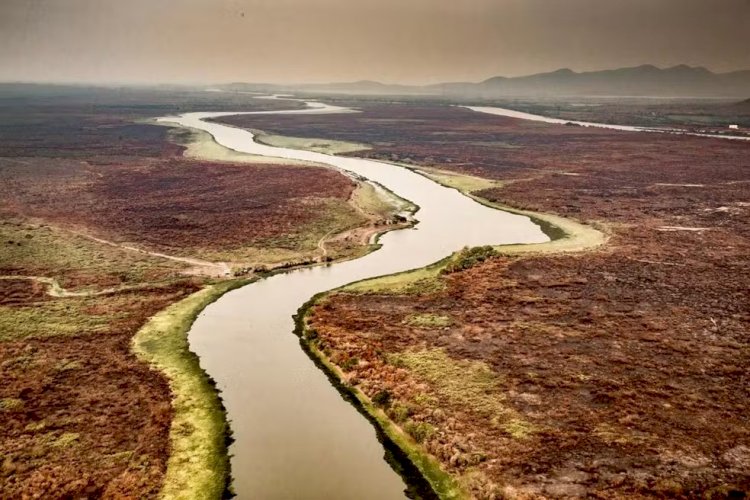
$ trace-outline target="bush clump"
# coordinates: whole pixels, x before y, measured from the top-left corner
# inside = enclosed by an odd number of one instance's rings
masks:
[[[424,422],[416,422],[409,420],[404,427],[407,433],[411,435],[417,443],[421,443],[427,440],[434,434],[436,430],[434,426],[428,423]]]
[[[448,274],[468,269],[490,258],[499,255],[492,246],[487,245],[483,246],[470,248],[465,248],[458,253],[448,264],[442,271],[443,274]]]
[[[389,390],[382,390],[375,394],[372,399],[373,403],[378,406],[385,408],[389,406],[391,402],[392,396]]]

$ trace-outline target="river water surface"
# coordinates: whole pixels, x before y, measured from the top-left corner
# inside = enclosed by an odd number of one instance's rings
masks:
[[[716,134],[689,132],[681,129],[669,128],[643,127],[602,123],[561,119],[527,113],[506,108],[487,106],[460,106],[477,112],[526,120],[535,121],[553,124],[573,124],[585,127],[601,128],[633,132],[644,132],[661,133],[723,139],[750,141],[750,136],[741,136],[726,134]]]
[[[383,248],[364,257],[327,266],[302,269],[276,275],[228,293],[201,312],[189,333],[190,348],[200,357],[202,367],[216,382],[227,411],[235,442],[230,446],[233,487],[240,499],[404,499],[405,483],[384,459],[385,452],[372,425],[352,405],[345,401],[314,362],[304,353],[294,332],[293,315],[312,295],[358,280],[421,267],[439,260],[462,247],[490,244],[539,243],[549,239],[529,218],[491,209],[403,167],[373,161],[255,144],[252,134],[244,129],[203,121],[208,118],[235,114],[302,113],[328,113],[352,111],[318,103],[308,103],[309,109],[258,113],[190,113],[175,117],[163,117],[160,121],[203,130],[211,134],[218,143],[241,152],[328,164],[378,183],[419,206],[417,227],[389,232],[380,239]]]

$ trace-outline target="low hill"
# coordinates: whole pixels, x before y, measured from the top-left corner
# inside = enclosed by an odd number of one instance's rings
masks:
[[[422,86],[394,85],[371,81],[363,81],[344,83],[287,85],[231,84],[224,88],[269,91],[306,91],[310,92],[389,95],[429,94],[470,98],[494,98],[518,96],[642,96],[665,97],[746,97],[750,91],[750,70],[721,73],[715,73],[703,67],[680,65],[663,69],[652,65],[588,72],[578,72],[565,68],[551,72],[519,77],[496,76],[478,83],[466,82],[453,82]]]
[[[578,73],[568,69],[516,78],[493,78],[477,84],[476,91],[486,95],[595,95],[640,96],[746,96],[750,88],[750,71],[742,71],[720,74],[713,73],[705,68],[682,65],[661,69],[651,65],[602,71]]]

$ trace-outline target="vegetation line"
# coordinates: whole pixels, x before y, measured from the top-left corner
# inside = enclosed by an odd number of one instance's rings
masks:
[[[295,318],[295,331],[306,351],[327,374],[346,398],[368,417],[384,436],[385,446],[395,446],[402,452],[401,456],[411,462],[438,497],[443,500],[456,500],[469,499],[470,495],[460,482],[442,468],[439,461],[430,454],[357,387],[347,383],[343,371],[316,347],[316,333],[308,325],[307,317],[313,306],[334,292],[345,289],[371,289],[380,287],[387,288],[420,281],[439,274],[442,269],[462,258],[460,252],[425,267],[381,277],[362,280],[336,289],[318,294],[300,308]],[[446,187],[452,188],[488,207],[526,216],[539,225],[550,238],[549,242],[534,244],[500,245],[493,248],[499,253],[514,254],[537,252],[564,252],[590,250],[604,244],[607,238],[605,234],[597,229],[572,220],[550,214],[531,212],[497,204],[472,194],[473,190],[463,186],[476,186],[476,179],[451,173],[451,177],[457,182],[446,182],[444,175],[439,177],[410,166],[398,165],[412,170]]]
[[[160,496],[165,499],[198,498],[218,498],[226,491],[230,474],[227,441],[229,430],[225,410],[210,378],[200,367],[198,356],[190,351],[187,337],[190,328],[200,311],[227,292],[250,282],[249,280],[232,280],[210,286],[156,314],[133,338],[134,352],[168,377],[173,394],[174,416],[170,431],[171,451],[164,483]],[[325,292],[314,297],[301,307],[295,318],[296,326],[295,330],[307,352],[327,373],[341,391],[350,394],[349,400],[354,402],[380,430],[392,447],[401,451],[402,457],[412,464],[429,484],[434,493],[442,499],[468,499],[468,494],[456,479],[442,469],[438,461],[428,453],[358,389],[346,384],[342,371],[317,349],[310,338],[315,336],[306,329],[305,315],[317,301],[331,292]],[[584,238],[584,242],[578,242],[588,227],[559,217],[522,211],[496,205],[475,196],[470,192],[444,182],[416,169],[411,169],[447,187],[452,187],[477,201],[493,208],[525,215],[540,223],[551,238],[552,242],[536,245],[518,245],[519,249],[533,247],[537,249],[554,244],[558,240],[574,239],[577,246],[595,246],[602,243],[604,238]],[[448,258],[422,269],[438,270],[452,260]],[[597,235],[602,235],[597,230],[589,229]]]
[[[441,499],[450,500],[461,500],[470,498],[468,494],[454,478],[442,469],[437,459],[425,452],[417,442],[394,422],[361,391],[357,387],[347,383],[343,371],[318,348],[315,342],[315,332],[308,326],[307,315],[316,304],[331,293],[346,286],[322,293],[314,296],[300,308],[295,316],[295,333],[300,339],[300,343],[305,351],[328,377],[341,394],[372,422],[378,431],[381,442],[401,463],[395,464],[400,473],[409,484],[410,489],[415,487],[415,482],[425,482],[425,485],[416,484],[416,489],[426,490]]]
[[[128,245],[123,244],[100,238],[82,232],[72,231],[76,235],[87,238],[93,241],[118,248],[128,251],[139,253],[196,266],[201,268],[212,269],[216,272],[218,276],[229,275],[231,270],[228,264],[223,262],[211,262],[199,259],[187,257],[180,257],[152,251],[147,250]]]
[[[493,202],[473,193],[481,190],[481,186],[477,186],[477,178],[471,176],[449,172],[444,173],[436,169],[426,169],[400,164],[401,166],[430,179],[445,187],[455,189],[478,203],[494,209],[528,217],[531,221],[540,226],[543,232],[550,238],[549,242],[528,244],[512,244],[498,245],[494,247],[499,253],[510,255],[530,253],[555,253],[585,251],[601,246],[607,241],[608,235],[598,227],[581,223],[572,219],[548,213],[525,210]],[[489,187],[498,181],[486,181]]]
[[[229,429],[224,408],[213,382],[200,366],[198,356],[189,349],[188,333],[196,318],[203,309],[226,293],[251,282],[245,279],[227,281],[208,286],[156,314],[134,336],[132,346],[135,353],[142,359],[167,377],[173,395],[172,402],[174,413],[170,429],[170,439],[171,449],[160,497],[167,500],[178,499],[220,499],[226,492],[230,474],[228,449]]]

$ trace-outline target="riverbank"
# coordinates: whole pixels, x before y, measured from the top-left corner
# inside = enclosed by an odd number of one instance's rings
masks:
[[[602,224],[594,225],[582,223],[569,217],[562,217],[549,213],[525,210],[491,201],[475,193],[492,189],[501,189],[507,184],[496,180],[472,176],[467,174],[441,170],[436,168],[405,166],[447,187],[453,188],[479,203],[492,208],[528,217],[535,223],[539,225],[545,233],[550,238],[549,242],[534,244],[512,245],[503,245],[494,247],[498,252],[508,255],[528,253],[551,253],[584,251],[596,248],[606,243],[607,239],[607,230]]]
[[[594,228],[571,220],[549,214],[536,213],[499,205],[477,196],[473,192],[498,186],[495,181],[434,169],[411,169],[447,187],[453,188],[478,202],[496,209],[527,216],[542,226],[550,237],[550,241],[545,243],[518,245],[500,245],[492,247],[468,249],[454,254],[426,267],[352,283],[316,296],[302,306],[295,317],[295,332],[308,353],[334,381],[343,395],[353,398],[352,403],[378,427],[388,445],[398,447],[403,455],[419,472],[439,499],[453,500],[473,498],[474,494],[464,481],[457,479],[444,469],[440,461],[423,447],[424,433],[433,431],[412,422],[400,422],[387,412],[391,404],[390,393],[381,391],[371,397],[357,385],[357,381],[341,365],[341,361],[334,362],[325,344],[319,344],[319,338],[309,319],[315,307],[323,307],[328,297],[337,293],[420,294],[439,288],[440,277],[452,268],[464,269],[499,254],[510,255],[580,252],[596,248],[606,243],[606,235]],[[440,317],[425,317],[426,324],[441,325]],[[346,357],[343,366],[361,363],[357,357]]]
[[[329,164],[378,183],[419,205],[419,223],[413,231],[395,231],[384,236],[382,249],[363,258],[327,267],[281,274],[240,290],[208,308],[190,332],[191,346],[201,358],[202,365],[222,389],[236,440],[231,448],[233,468],[258,471],[258,474],[236,476],[234,483],[238,493],[272,496],[320,495],[333,491],[342,496],[356,495],[360,498],[378,498],[396,496],[403,485],[397,475],[384,464],[367,423],[342,400],[337,392],[291,340],[278,333],[286,327],[285,317],[291,317],[308,298],[319,292],[370,276],[382,275],[427,264],[465,246],[507,242],[539,242],[548,240],[541,230],[527,219],[483,206],[458,193],[401,167],[350,157],[325,155],[317,152],[275,148],[253,142],[249,132],[219,124],[207,114],[181,116],[175,119],[179,124],[206,129],[221,143],[252,154],[266,154]],[[322,470],[319,447],[323,445],[337,448],[337,455],[325,458],[331,463]],[[291,467],[289,450],[267,436],[283,436],[282,440],[296,442]],[[291,424],[301,413],[305,415],[305,427]],[[493,226],[503,230],[493,235],[482,230]],[[446,232],[447,217],[457,219]],[[243,341],[247,331],[252,331],[252,340]],[[269,442],[262,450],[252,443]],[[251,122],[262,115],[249,116]]]
[[[208,375],[202,370],[198,357],[190,350],[187,334],[195,319],[205,307],[230,291],[248,284],[252,280],[232,280],[206,286],[201,290],[157,313],[137,332],[132,341],[133,349],[140,359],[168,377],[172,398],[173,416],[170,427],[170,453],[159,497],[165,499],[214,499],[223,497],[228,490],[230,473],[227,444],[231,436],[220,397]]]
[[[92,107],[61,98],[30,100],[24,108],[5,115],[10,131],[0,156],[0,236],[0,356],[4,383],[0,391],[0,496],[118,496],[155,498],[165,480],[165,491],[175,492],[188,482],[206,495],[221,494],[226,454],[220,451],[226,436],[218,417],[216,392],[206,382],[184,339],[189,323],[205,306],[239,281],[214,282],[231,277],[223,263],[234,259],[217,253],[259,239],[261,246],[290,235],[317,252],[321,237],[335,229],[326,218],[332,214],[344,231],[367,219],[351,201],[355,197],[376,215],[381,212],[372,189],[362,190],[340,173],[303,164],[258,163],[224,148],[208,146],[204,136],[194,158],[183,157],[184,148],[173,143],[165,127],[144,123],[144,109],[154,109],[129,101],[123,105]],[[201,474],[178,472],[193,462],[180,459],[174,474],[173,445],[179,457],[199,458],[209,468]],[[147,356],[172,372],[169,381],[144,361]],[[298,263],[292,260],[268,261],[268,265],[294,268]],[[200,438],[188,444],[185,439],[193,423]],[[353,249],[364,242],[353,238],[340,246]],[[338,248],[328,248],[328,258],[338,257]],[[149,339],[135,348],[132,337]],[[216,162],[205,158],[217,153]],[[171,394],[179,395],[172,407]],[[156,333],[168,335],[156,341]]]
[[[324,250],[323,259],[309,262],[294,262],[283,265],[262,265],[262,270],[255,268],[257,275],[252,278],[227,280],[210,285],[153,316],[133,337],[133,349],[140,358],[168,378],[173,396],[172,403],[174,414],[170,429],[171,450],[159,496],[166,499],[192,498],[211,499],[222,497],[231,492],[229,455],[227,446],[231,439],[231,431],[221,398],[212,379],[201,367],[199,357],[189,349],[188,334],[195,319],[209,305],[231,291],[274,274],[326,263],[330,264],[362,256],[378,248],[377,239],[386,232],[410,226],[410,221],[392,222],[393,216],[405,210],[412,213],[418,208],[387,190],[388,200],[371,184],[359,180],[358,185],[349,198],[349,202],[368,219],[370,227],[357,226],[332,231],[322,238],[319,245]],[[213,161],[283,164],[283,159],[250,155],[231,150],[215,142],[208,133],[190,128],[191,135],[180,139],[186,147],[185,153]],[[324,246],[332,233],[337,240],[353,241],[363,249],[355,254],[337,252],[335,257],[329,256]],[[320,167],[317,163],[298,162],[299,166]]]
[[[393,467],[402,470],[413,467],[420,477],[401,472],[406,481],[413,481],[409,486],[422,494],[417,498],[429,498],[434,495],[441,499],[459,499],[468,498],[467,493],[452,477],[442,470],[438,461],[420,448],[418,444],[363,392],[349,382],[343,370],[330,359],[316,344],[316,332],[307,324],[307,315],[325,296],[337,290],[332,290],[314,296],[300,308],[295,317],[295,332],[304,350],[329,377],[331,381],[345,399],[350,402],[377,428],[380,440],[386,448],[395,448],[401,452],[394,457]]]
[[[741,495],[750,490],[747,456],[748,436],[743,417],[749,405],[741,380],[747,375],[747,310],[744,304],[748,249],[746,148],[734,141],[548,127],[497,118],[499,132],[492,131],[484,118],[466,117],[481,126],[482,147],[489,148],[490,135],[502,152],[493,171],[487,154],[472,164],[457,161],[453,142],[447,142],[425,162],[399,143],[399,157],[411,157],[410,167],[428,171],[437,163],[442,170],[431,174],[490,202],[584,221],[605,233],[590,240],[595,246],[581,253],[534,250],[468,253],[462,261],[350,285],[324,297],[304,312],[319,352],[338,367],[339,375],[405,431],[474,497],[559,497],[597,494],[620,498],[646,498]],[[450,126],[465,132],[466,124],[456,118],[430,121],[430,111],[420,111],[424,117],[416,142]],[[362,129],[347,123],[349,137],[385,137],[387,133],[364,124],[371,119],[364,111]],[[478,155],[479,147],[458,150],[467,157]],[[468,173],[487,180],[468,179],[455,176]],[[527,145],[543,144],[541,152]]]

